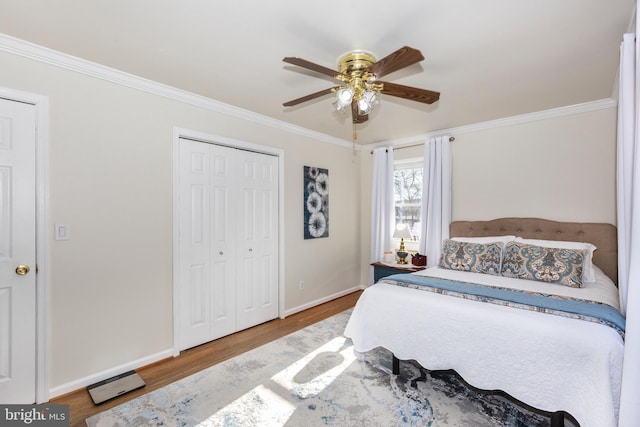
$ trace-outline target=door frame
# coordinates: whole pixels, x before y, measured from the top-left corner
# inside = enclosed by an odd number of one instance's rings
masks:
[[[48,266],[49,252],[47,226],[48,222],[48,178],[49,98],[45,96],[4,87],[0,87],[0,98],[13,101],[34,105],[36,112],[35,122],[36,130],[36,139],[35,144],[36,198],[35,202],[36,212],[36,270],[36,376],[35,393],[36,403],[44,403],[49,401],[50,346],[49,339],[50,334],[49,287],[49,271]]]
[[[178,215],[179,209],[178,199],[179,195],[179,144],[181,138],[188,139],[205,143],[219,145],[276,156],[278,160],[278,275],[278,315],[280,319],[285,319],[284,241],[284,151],[276,148],[252,143],[174,126],[173,137],[173,239],[172,245],[173,249],[173,353],[174,357],[179,355],[180,334],[179,329],[180,310],[179,297],[179,278],[180,255],[178,250],[179,234],[179,219]]]

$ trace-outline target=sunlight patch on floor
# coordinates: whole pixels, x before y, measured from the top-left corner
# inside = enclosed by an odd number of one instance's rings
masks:
[[[248,392],[198,425],[200,427],[228,425],[231,420],[235,420],[239,423],[247,425],[274,426],[283,426],[294,412],[296,407],[263,385],[259,385]]]
[[[347,339],[343,337],[337,337],[324,345],[295,362],[273,376],[271,380],[300,398],[305,398],[319,394],[329,385],[355,360],[355,356],[352,345],[344,345]],[[250,425],[271,426],[283,426],[296,410],[296,404],[284,398],[261,383],[198,425],[201,427],[225,425],[234,420],[241,421]],[[321,354],[332,353],[340,356],[336,365],[305,382],[300,383],[295,380],[296,376]]]
[[[301,398],[306,398],[318,394],[334,381],[355,359],[355,354],[351,345],[345,346],[346,338],[342,337],[337,337],[296,362],[272,377],[272,380]],[[296,382],[294,378],[303,369],[318,355],[327,352],[339,353],[342,357],[342,362],[338,365],[328,370],[309,381],[302,383]]]

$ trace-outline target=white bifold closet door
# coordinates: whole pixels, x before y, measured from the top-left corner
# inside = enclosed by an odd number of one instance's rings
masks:
[[[179,321],[180,351],[276,318],[278,314],[278,160],[276,156],[184,139],[180,139],[179,202],[179,232],[180,270]]]

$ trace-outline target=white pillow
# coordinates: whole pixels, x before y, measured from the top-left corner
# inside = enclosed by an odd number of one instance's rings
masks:
[[[583,282],[594,282],[596,279],[596,275],[593,266],[592,259],[593,253],[597,248],[596,246],[590,243],[581,242],[561,241],[530,239],[525,239],[517,236],[514,240],[518,242],[534,245],[552,248],[585,250],[585,259],[583,267]]]
[[[484,244],[484,243],[501,242],[502,243],[503,249],[507,243],[516,239],[516,236],[510,235],[506,235],[504,236],[494,236],[472,237],[454,237],[449,239],[452,240],[462,242],[477,243]]]

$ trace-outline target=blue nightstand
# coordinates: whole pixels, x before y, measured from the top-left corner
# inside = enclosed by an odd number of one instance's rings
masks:
[[[390,275],[404,273],[410,273],[418,271],[425,269],[425,267],[414,266],[410,264],[407,265],[408,268],[404,268],[398,267],[393,266],[379,262],[375,262],[370,265],[374,267],[374,283],[383,278]]]

